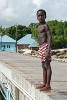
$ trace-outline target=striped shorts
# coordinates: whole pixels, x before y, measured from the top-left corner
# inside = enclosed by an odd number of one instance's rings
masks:
[[[43,43],[43,44],[39,46],[39,52],[38,56],[41,60],[42,62],[45,61],[46,61],[45,55],[46,55],[48,48],[48,43]],[[49,55],[48,60],[50,63],[51,59],[51,55]]]

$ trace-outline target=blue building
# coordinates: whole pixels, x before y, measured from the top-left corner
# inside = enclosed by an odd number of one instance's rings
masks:
[[[15,47],[16,43],[16,40],[15,40],[10,37],[6,35],[2,36],[0,36],[0,50],[5,51],[12,52],[16,52],[16,45]]]
[[[35,41],[27,47],[29,47],[29,48],[33,49],[38,50],[39,46],[39,44]]]
[[[33,47],[39,47],[38,46],[38,45],[35,40],[36,39],[32,38],[32,34],[27,34],[27,35],[23,37],[17,41],[18,51],[20,49],[29,48],[32,47],[32,44],[35,43],[37,44]],[[29,46],[30,44],[30,47]]]

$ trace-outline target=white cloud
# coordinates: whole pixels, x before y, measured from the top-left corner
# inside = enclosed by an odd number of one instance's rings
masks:
[[[8,0],[0,0],[0,11],[1,13],[3,9],[4,10],[8,3]]]
[[[3,18],[7,19],[6,20],[6,21],[10,21],[11,23],[12,20],[16,20],[17,18],[17,14],[14,13],[14,9],[9,7],[7,8],[2,12]]]
[[[34,3],[33,5],[33,1],[29,0],[2,0],[3,1],[0,0],[1,3],[2,1],[2,4],[0,8],[1,8],[0,13],[1,13],[0,24],[1,25],[6,26],[10,25],[14,25],[16,23],[26,25],[28,25],[32,22],[34,22],[34,15],[35,17],[34,13],[34,9],[37,7]],[[3,2],[5,1],[5,3]]]
[[[45,20],[50,20],[54,19],[59,20],[67,20],[67,0],[0,0],[0,16],[1,14],[0,19],[0,25],[6,26],[15,25],[16,23],[24,25],[28,25],[32,22],[37,22],[36,15],[36,11],[39,9],[45,9],[47,13],[47,19]]]
[[[33,0],[33,3],[37,5],[39,8],[41,4],[41,0]]]
[[[47,14],[47,20],[57,19],[58,20],[67,20],[67,0],[50,0],[52,1],[48,0],[41,0],[41,3],[40,8],[42,8],[46,10]]]

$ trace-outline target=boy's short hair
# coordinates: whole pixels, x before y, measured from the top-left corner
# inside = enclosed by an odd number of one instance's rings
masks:
[[[42,11],[44,14],[46,19],[46,11],[42,9],[40,9],[37,11],[37,15],[39,11]]]

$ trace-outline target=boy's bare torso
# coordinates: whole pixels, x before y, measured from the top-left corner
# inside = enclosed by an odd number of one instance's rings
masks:
[[[47,42],[47,35],[45,29],[45,24],[41,25],[39,25],[38,28],[38,37],[39,43],[40,45],[44,43],[45,42]]]

